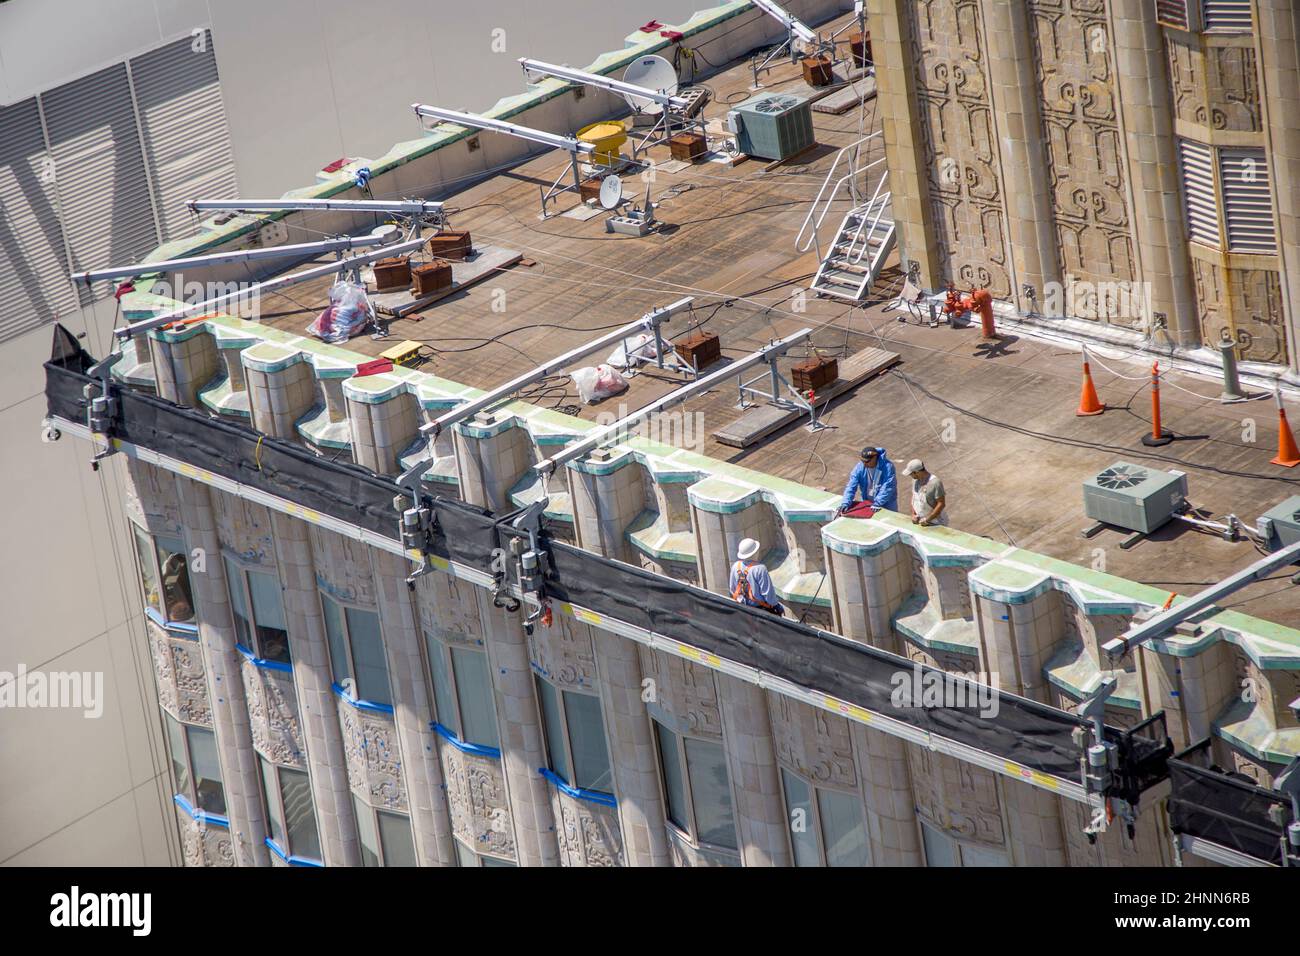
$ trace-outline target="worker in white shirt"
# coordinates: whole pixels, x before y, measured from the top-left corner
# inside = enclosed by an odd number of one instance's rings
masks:
[[[732,566],[730,576],[730,588],[733,599],[748,606],[757,607],[782,617],[784,610],[772,584],[768,570],[762,562],[752,560],[760,550],[759,541],[745,537],[738,546],[737,559]]]
[[[921,526],[948,526],[948,520],[945,512],[946,504],[945,490],[942,482],[938,477],[927,470],[923,461],[919,459],[912,459],[905,467],[904,474],[912,478],[912,495],[911,500],[912,522]]]

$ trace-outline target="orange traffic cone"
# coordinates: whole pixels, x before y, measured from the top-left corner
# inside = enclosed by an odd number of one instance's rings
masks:
[[[1300,451],[1288,422],[1279,386],[1275,386],[1275,401],[1278,410],[1279,422],[1278,455],[1270,462],[1284,467],[1294,467],[1300,464]]]
[[[1094,416],[1103,413],[1105,409],[1105,404],[1100,402],[1091,376],[1088,354],[1085,346],[1082,353],[1083,359],[1083,380],[1079,407],[1076,412],[1076,416]]]

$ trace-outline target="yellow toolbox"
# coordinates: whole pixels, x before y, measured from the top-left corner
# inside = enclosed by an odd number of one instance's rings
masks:
[[[412,367],[419,362],[419,350],[422,344],[411,340],[405,340],[379,353],[381,357],[390,360],[394,365]]]

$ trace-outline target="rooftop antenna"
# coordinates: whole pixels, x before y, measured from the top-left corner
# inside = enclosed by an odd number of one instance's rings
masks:
[[[779,44],[760,61],[756,57],[753,61],[754,89],[760,89],[759,74],[769,69],[772,62],[783,54],[788,53],[792,64],[797,61],[801,52],[799,44],[803,44],[807,52],[818,53],[828,50],[834,60],[834,44],[823,41],[819,35],[799,19],[773,0],[751,0],[754,6],[778,21],[786,28],[787,34],[786,39]]]
[[[659,116],[653,127],[634,146],[634,158],[652,146],[661,145],[676,132],[696,125],[704,132],[703,120],[689,118],[687,112],[695,101],[678,95],[679,82],[676,68],[660,56],[648,55],[639,58],[628,66],[621,81],[607,76],[527,58],[519,60],[526,77],[551,77],[608,91],[622,96],[635,113]]]
[[[579,167],[579,158],[596,152],[596,145],[579,140],[573,136],[556,134],[489,117],[416,103],[411,105],[413,110],[420,118],[430,118],[442,123],[450,123],[470,128],[496,132],[567,151],[570,158],[570,171],[574,180],[571,185],[560,185],[567,173],[562,173],[549,189],[541,189],[542,218],[547,218],[547,206],[556,196],[565,192],[580,193],[582,177]]]

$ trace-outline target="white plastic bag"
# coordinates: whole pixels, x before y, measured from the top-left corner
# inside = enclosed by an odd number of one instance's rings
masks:
[[[609,365],[619,369],[627,369],[633,367],[643,361],[654,361],[658,355],[658,348],[653,335],[649,333],[641,333],[627,339],[612,352],[606,360]]]
[[[351,336],[363,330],[374,317],[374,312],[364,287],[355,283],[341,281],[332,286],[329,294],[330,304],[307,328],[308,333],[330,343],[346,342]]]
[[[579,368],[570,374],[583,402],[589,404],[622,392],[629,387],[623,375],[609,365],[602,364],[592,367]]]

